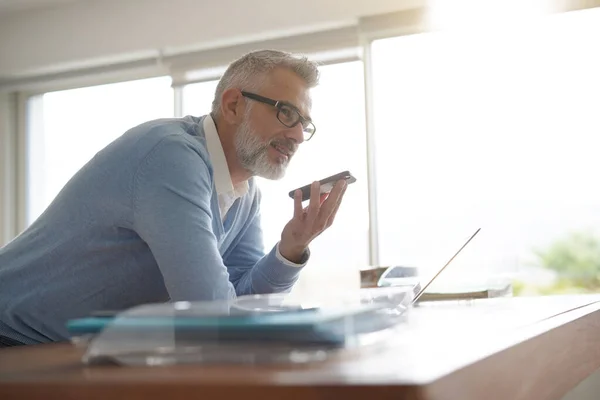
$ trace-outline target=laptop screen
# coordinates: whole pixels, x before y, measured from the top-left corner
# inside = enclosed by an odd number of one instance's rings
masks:
[[[432,276],[429,280],[422,284],[419,290],[413,299],[412,303],[416,302],[419,298],[425,291],[430,285],[441,273],[458,255],[471,241],[479,232],[482,228],[478,228],[468,239],[458,250],[446,263],[439,271]]]
[[[412,303],[416,302],[430,285],[441,273],[458,255],[479,232],[481,227],[474,232],[458,250],[446,263],[445,265],[429,278],[423,281],[421,279],[418,275],[418,269],[415,267],[399,266],[389,267],[379,278],[376,286],[380,287],[395,286],[410,286],[413,288],[414,296]]]

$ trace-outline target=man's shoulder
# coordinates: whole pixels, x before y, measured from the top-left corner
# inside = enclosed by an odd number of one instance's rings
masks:
[[[146,141],[156,143],[169,136],[172,140],[186,140],[193,138],[198,142],[205,145],[205,136],[202,124],[202,118],[188,116],[183,118],[165,118],[148,121],[136,126],[125,133],[125,136],[137,137],[138,140],[143,138]]]
[[[133,147],[135,153],[139,154],[144,158],[157,151],[166,152],[176,152],[191,150],[195,152],[207,162],[209,161],[205,135],[202,126],[202,118],[188,116],[183,118],[168,118],[152,120],[141,124],[129,130],[123,135],[122,139],[124,147]]]
[[[211,191],[214,179],[214,173],[202,131],[197,130],[198,123],[185,118],[179,119],[166,119],[150,121],[140,125],[134,131],[126,133],[130,136],[130,150],[127,154],[132,154],[138,160],[133,162],[134,184],[137,191],[142,189],[152,191],[160,187],[168,187],[172,190],[202,190]]]

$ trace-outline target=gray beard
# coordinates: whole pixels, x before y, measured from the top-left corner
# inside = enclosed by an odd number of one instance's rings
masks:
[[[273,180],[277,180],[283,178],[285,174],[288,163],[290,158],[280,165],[269,160],[268,151],[270,144],[263,143],[258,137],[254,129],[253,130],[250,126],[246,115],[243,122],[235,133],[234,143],[238,160],[243,167],[254,175]]]

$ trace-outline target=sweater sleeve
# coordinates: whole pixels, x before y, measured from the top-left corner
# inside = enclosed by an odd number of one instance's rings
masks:
[[[196,147],[176,134],[163,139],[154,148],[140,165],[134,178],[132,203],[134,228],[138,234],[148,245],[162,274],[167,291],[173,301],[187,300],[191,301],[235,298],[235,290],[229,279],[229,275],[218,249],[217,239],[212,229],[211,199],[213,190],[207,163]]]
[[[242,233],[239,241],[231,251],[225,255],[225,262],[231,275],[231,280],[235,287],[237,295],[286,292],[290,291],[297,279],[302,268],[306,263],[300,264],[295,264],[277,256],[278,244],[267,254],[264,254],[262,232],[260,220],[260,194],[258,193],[254,210],[247,229]]]

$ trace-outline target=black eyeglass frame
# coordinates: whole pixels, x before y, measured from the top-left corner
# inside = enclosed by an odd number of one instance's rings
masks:
[[[305,136],[304,140],[309,141],[314,135],[316,131],[316,127],[312,121],[312,120],[303,116],[298,108],[286,101],[277,100],[266,97],[250,92],[244,91],[240,91],[244,97],[273,106],[277,108],[277,120],[285,126],[289,128],[295,127],[298,123],[302,124],[304,135]],[[295,112],[297,116],[292,124],[289,124],[283,121],[280,117],[281,111],[285,106]],[[308,127],[312,127],[312,131],[306,129]]]

